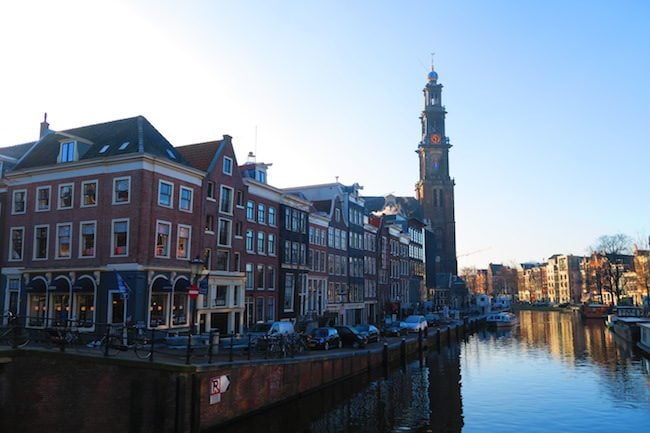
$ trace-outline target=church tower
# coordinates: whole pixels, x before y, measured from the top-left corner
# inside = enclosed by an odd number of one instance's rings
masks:
[[[449,173],[449,150],[451,146],[449,139],[445,134],[445,108],[441,102],[442,85],[438,83],[438,76],[432,65],[431,72],[427,75],[428,81],[423,91],[424,95],[424,110],[420,116],[422,132],[421,140],[416,151],[419,156],[419,180],[416,185],[416,197],[421,206],[424,218],[429,224],[434,234],[435,266],[436,273],[450,273],[457,276],[457,268],[454,205],[454,182]]]

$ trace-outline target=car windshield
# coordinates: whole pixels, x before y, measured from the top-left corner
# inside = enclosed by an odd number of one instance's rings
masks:
[[[326,329],[313,329],[311,335],[314,337],[318,337],[318,338],[322,337],[326,337],[328,334],[328,330]]]
[[[370,328],[366,325],[358,325],[354,327],[357,331],[368,331],[369,329]]]
[[[252,332],[261,332],[265,333],[269,331],[271,327],[271,324],[256,324],[253,329]]]
[[[420,320],[421,319],[417,316],[409,316],[405,321],[409,323],[418,323]]]

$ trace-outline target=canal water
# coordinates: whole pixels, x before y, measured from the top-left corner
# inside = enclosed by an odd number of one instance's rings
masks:
[[[650,361],[604,327],[602,321],[584,322],[575,314],[555,312],[520,311],[520,326],[508,331],[481,330],[464,341],[432,352],[386,374],[363,375],[269,410],[218,430],[225,433],[272,432],[295,433],[387,433],[399,432],[472,433],[543,432],[638,433],[647,431],[650,421]]]

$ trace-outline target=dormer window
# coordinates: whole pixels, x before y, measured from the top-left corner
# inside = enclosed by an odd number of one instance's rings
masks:
[[[71,162],[76,160],[76,141],[67,141],[65,142],[61,142],[60,147],[60,152],[58,160],[62,163],[67,162]]]

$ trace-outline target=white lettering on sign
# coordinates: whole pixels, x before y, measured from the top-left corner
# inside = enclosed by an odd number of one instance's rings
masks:
[[[222,375],[223,376],[213,377],[210,380],[210,404],[214,404],[221,401],[221,394],[227,391],[229,387],[230,383],[228,376]]]

